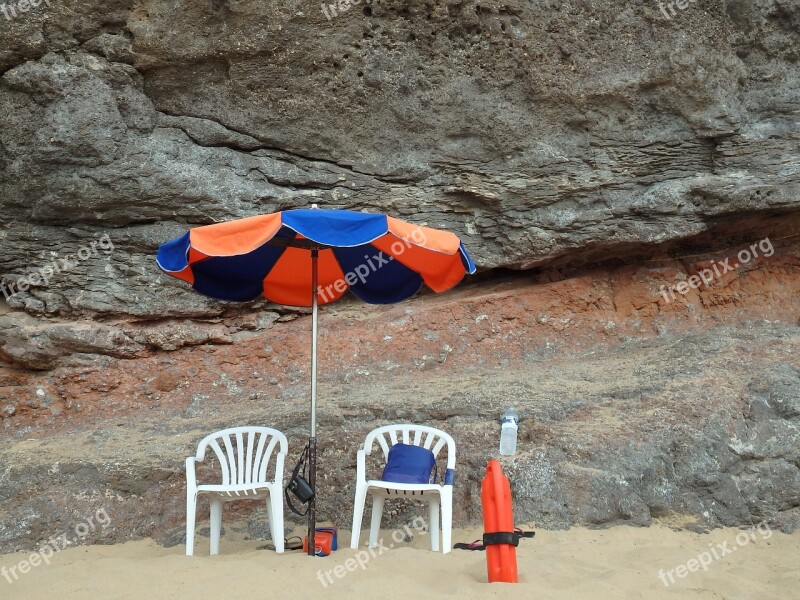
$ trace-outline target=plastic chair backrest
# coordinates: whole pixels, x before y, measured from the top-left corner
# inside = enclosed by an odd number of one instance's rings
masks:
[[[411,424],[397,424],[380,427],[372,431],[367,435],[364,446],[365,454],[370,455],[376,441],[383,451],[385,461],[387,461],[390,447],[398,443],[420,446],[432,451],[436,459],[440,451],[447,445],[447,469],[455,469],[455,442],[450,435],[439,429],[427,426]]]
[[[280,444],[280,452],[286,454],[288,447],[287,437],[276,429],[265,427],[237,427],[218,431],[207,436],[199,443],[196,457],[197,461],[202,461],[209,447],[213,450],[220,464],[222,475],[221,485],[242,485],[260,483],[267,483],[267,469],[275,447]]]

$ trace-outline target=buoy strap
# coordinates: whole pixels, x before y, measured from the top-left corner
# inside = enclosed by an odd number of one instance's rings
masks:
[[[457,543],[453,545],[453,549],[462,549],[476,551],[485,551],[487,535],[491,540],[493,536],[504,536],[497,541],[491,542],[487,545],[498,544],[511,544],[517,547],[520,538],[531,538],[535,536],[535,532],[531,531],[524,531],[519,528],[515,528],[514,532],[510,534],[508,532],[492,533],[487,533],[483,535],[484,543],[481,543],[481,540],[476,540],[471,543]],[[508,535],[512,535],[516,540],[508,541]]]
[[[495,532],[491,533],[483,533],[483,545],[485,546],[501,544],[509,544],[514,546],[518,546],[520,537],[518,533],[514,532]]]

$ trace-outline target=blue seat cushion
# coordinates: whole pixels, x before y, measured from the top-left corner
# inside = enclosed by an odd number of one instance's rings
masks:
[[[386,482],[427,484],[431,482],[431,477],[436,465],[434,454],[431,450],[419,446],[397,443],[389,451],[387,463],[383,471],[382,480]]]

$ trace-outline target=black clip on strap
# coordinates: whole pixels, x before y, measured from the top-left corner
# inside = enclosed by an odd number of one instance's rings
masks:
[[[520,535],[515,532],[497,532],[493,533],[483,533],[483,545],[486,546],[502,544],[509,544],[517,547],[519,544]]]
[[[516,527],[514,532],[508,532],[486,533],[483,536],[483,540],[477,540],[469,544],[463,543],[457,543],[452,546],[456,549],[462,549],[476,551],[484,551],[487,545],[510,544],[517,547],[521,538],[531,538],[535,536],[535,532],[531,531],[524,531]]]

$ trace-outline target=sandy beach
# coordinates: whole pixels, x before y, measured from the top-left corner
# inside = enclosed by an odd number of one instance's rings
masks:
[[[384,598],[425,597],[562,599],[567,598],[617,599],[621,598],[784,599],[797,597],[800,572],[797,559],[800,548],[800,533],[788,535],[763,529],[717,529],[706,535],[674,530],[662,525],[645,528],[619,527],[601,530],[574,528],[568,531],[537,530],[536,538],[522,540],[518,549],[519,585],[486,583],[485,553],[460,550],[444,555],[430,552],[426,533],[417,534],[411,542],[393,542],[392,530],[383,532],[383,547],[372,551],[341,548],[330,557],[310,558],[298,551],[277,555],[261,541],[250,540],[234,532],[223,536],[220,556],[208,557],[208,538],[198,538],[198,554],[187,558],[182,545],[166,549],[150,539],[109,546],[81,546],[62,551],[20,575],[19,562],[30,559],[30,552],[0,556],[0,565],[9,576],[0,578],[0,599],[15,600],[113,598],[119,600],[213,597],[336,598],[368,597],[374,593]],[[454,531],[454,541],[472,541],[481,535],[477,529]],[[350,532],[341,531],[341,542],[347,547]],[[16,565],[17,580],[9,572]]]

